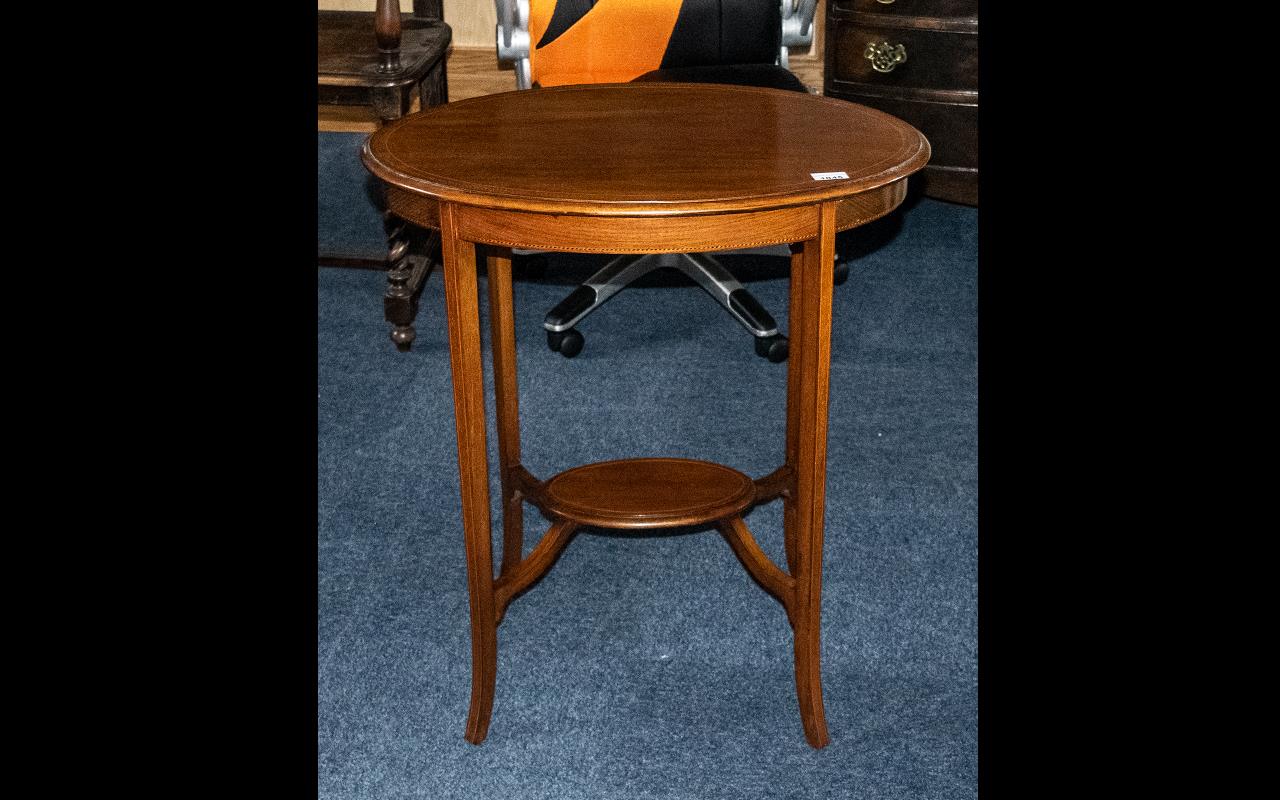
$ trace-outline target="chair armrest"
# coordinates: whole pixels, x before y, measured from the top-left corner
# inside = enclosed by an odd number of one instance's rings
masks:
[[[813,23],[816,11],[817,0],[780,0],[782,17],[782,34],[781,43],[782,47],[807,46],[812,45],[813,37]]]
[[[526,90],[531,87],[530,61],[529,0],[495,0],[497,13],[496,37],[497,57],[500,62],[515,62],[517,87]]]

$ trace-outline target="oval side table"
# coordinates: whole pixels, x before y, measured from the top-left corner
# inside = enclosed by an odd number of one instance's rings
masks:
[[[441,232],[471,622],[472,692],[465,737],[477,745],[487,736],[496,682],[496,631],[511,600],[543,576],[577,528],[584,525],[632,529],[711,524],[721,532],[750,574],[782,604],[793,630],[797,697],[805,738],[816,749],[828,744],[820,672],[820,612],[832,296],[835,233],[886,215],[905,198],[907,177],[929,161],[929,143],[915,128],[887,114],[843,101],[772,89],[706,84],[639,83],[560,87],[483,96],[432,108],[396,121],[371,135],[362,154],[367,168],[388,184],[388,205],[395,215]],[[792,245],[785,452],[783,465],[758,480],[721,464],[683,459],[632,459],[583,465],[542,480],[521,465],[510,248],[616,254],[703,252],[770,245]],[[476,252],[476,244],[487,245],[503,534],[500,571],[494,577]],[[787,569],[780,568],[761,550],[740,516],[748,507],[782,499]],[[523,506],[529,501],[555,522],[528,555],[523,555]]]

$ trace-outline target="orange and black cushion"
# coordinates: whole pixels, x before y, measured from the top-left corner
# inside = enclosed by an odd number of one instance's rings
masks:
[[[775,64],[781,34],[779,0],[531,0],[529,28],[533,44],[530,55],[531,80],[541,86],[645,80],[725,83],[805,90],[796,76]]]

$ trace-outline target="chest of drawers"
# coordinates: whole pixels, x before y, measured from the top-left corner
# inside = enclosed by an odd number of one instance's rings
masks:
[[[827,0],[824,94],[880,109],[907,121],[925,134],[934,149],[931,162],[919,176],[925,195],[976,206],[978,201],[978,0]]]

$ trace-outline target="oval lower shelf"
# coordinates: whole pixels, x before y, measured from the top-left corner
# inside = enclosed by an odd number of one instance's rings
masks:
[[[545,511],[582,524],[610,528],[639,529],[695,525],[724,519],[740,513],[751,505],[755,494],[755,484],[747,475],[726,466],[704,461],[670,458],[638,458],[594,463],[572,468],[553,477],[545,485]]]

